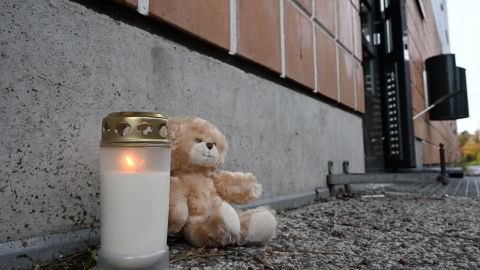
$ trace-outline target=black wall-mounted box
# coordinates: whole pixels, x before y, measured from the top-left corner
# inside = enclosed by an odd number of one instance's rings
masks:
[[[469,116],[468,98],[467,94],[466,71],[466,69],[461,67],[457,67],[457,90],[461,90],[461,93],[454,97],[455,107],[454,115],[458,118],[455,119],[465,118],[468,118]]]
[[[456,67],[455,54],[443,54],[428,58],[425,62],[427,75],[427,79],[429,103],[432,104],[441,98],[460,90],[461,92],[445,100],[429,111],[430,120],[452,120],[469,117],[468,106],[467,88],[466,83],[466,73],[464,68]]]

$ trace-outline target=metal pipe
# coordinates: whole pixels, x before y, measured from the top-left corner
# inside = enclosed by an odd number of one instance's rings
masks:
[[[438,178],[439,181],[444,185],[446,185],[448,180],[448,175],[446,169],[445,151],[444,144],[440,143],[440,147],[439,151],[440,157],[440,174]]]
[[[413,117],[413,121],[414,120],[416,119],[430,110],[440,103],[449,98],[459,94],[463,91],[462,90],[458,90],[458,91],[451,93],[441,98],[436,101],[431,105],[424,110],[420,112]]]

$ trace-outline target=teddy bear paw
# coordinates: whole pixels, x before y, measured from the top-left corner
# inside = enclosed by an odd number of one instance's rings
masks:
[[[179,233],[183,227],[181,224],[169,224],[168,229],[168,234],[171,235],[175,235]]]
[[[261,195],[263,191],[262,185],[258,183],[254,183],[253,185],[252,183],[251,194],[252,198],[256,199],[261,196]]]
[[[244,178],[249,182],[255,182],[256,184],[257,180],[255,176],[253,175],[255,174],[249,173],[242,173]]]
[[[239,217],[235,210],[234,210],[232,206],[225,202],[223,202],[219,209],[220,216],[221,216],[227,229],[234,235],[238,235],[240,232],[240,222]]]
[[[274,216],[271,212],[267,211],[263,211],[255,213],[251,216],[248,232],[245,241],[248,244],[252,244],[256,245],[259,244],[263,244],[272,239],[275,233],[276,228],[277,224],[276,220]]]

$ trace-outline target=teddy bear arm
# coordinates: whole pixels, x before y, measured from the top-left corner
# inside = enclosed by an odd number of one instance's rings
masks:
[[[170,189],[169,210],[168,232],[172,234],[176,234],[180,232],[187,222],[189,213],[188,208],[188,201],[184,193],[184,190],[180,182],[177,177],[172,177]]]
[[[213,175],[213,179],[215,187],[220,196],[225,200],[232,203],[241,204],[247,203],[259,197],[262,193],[262,187],[257,181],[254,175],[250,173],[236,172],[231,172],[223,171]]]

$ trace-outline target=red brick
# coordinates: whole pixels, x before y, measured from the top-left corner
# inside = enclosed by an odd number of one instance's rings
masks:
[[[289,1],[285,1],[285,44],[286,76],[312,89],[314,88],[314,78],[313,47],[313,42],[312,25],[311,21],[293,6]]]
[[[362,39],[361,26],[361,22],[359,13],[355,10],[353,14],[354,24],[353,32],[354,51],[354,55],[360,60],[362,60]]]
[[[156,0],[150,2],[150,14],[154,17],[169,23],[225,49],[229,49],[230,37],[230,0],[224,0]]]
[[[312,14],[312,0],[294,0],[298,3],[306,10],[308,14]],[[258,2],[260,2],[259,0]]]
[[[354,59],[355,65],[355,76],[356,96],[356,110],[362,113],[366,112],[365,111],[365,100],[364,83],[364,79],[363,68],[361,63],[355,60]]]
[[[352,3],[356,9],[360,9],[360,0],[352,0]]]
[[[317,89],[319,93],[331,98],[338,101],[337,69],[336,45],[334,40],[329,37],[322,31],[316,27],[316,46],[317,68]]]
[[[278,0],[267,0],[257,1],[239,0],[237,12],[237,28],[238,54],[278,72],[281,72],[281,58],[280,35],[280,5]]]
[[[428,128],[425,116],[420,116],[420,117],[414,120],[414,133],[416,137],[420,139],[425,140],[427,139],[427,132]]]
[[[349,53],[345,51],[342,47],[338,46],[338,51],[339,85],[339,89],[340,97],[339,102],[354,109],[355,107],[355,77],[354,79],[355,68],[353,58]]]
[[[349,51],[353,52],[353,19],[354,21],[353,14],[353,6],[349,0],[337,0],[337,35],[339,40]]]
[[[314,16],[317,21],[325,27],[328,32],[335,36],[336,35],[335,26],[335,0],[316,0],[315,5],[315,14]]]

